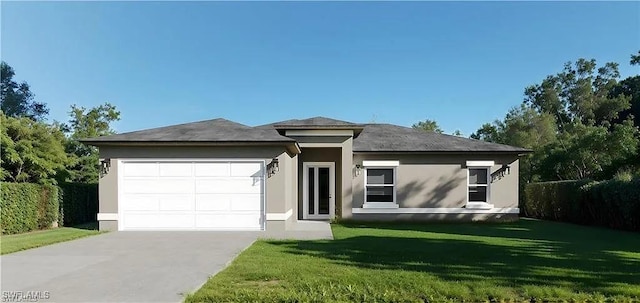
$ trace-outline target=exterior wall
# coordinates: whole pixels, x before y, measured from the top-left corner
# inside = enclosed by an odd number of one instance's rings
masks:
[[[274,158],[279,159],[279,171],[272,176],[265,179],[266,187],[265,197],[266,205],[266,217],[277,218],[271,222],[267,219],[266,228],[283,226],[288,219],[281,219],[285,214],[295,206],[292,183],[294,160],[284,151],[284,147],[269,146],[247,147],[149,147],[137,146],[133,147],[119,146],[102,146],[100,150],[100,159],[111,158],[111,166],[109,172],[99,180],[99,213],[104,214],[118,214],[118,160],[129,159],[187,159],[191,158],[200,159],[250,159],[265,160],[267,164]],[[117,230],[117,220],[99,218],[99,225],[101,230]]]
[[[489,203],[494,205],[494,208],[518,208],[518,155],[482,154],[372,154],[360,153],[354,155],[354,164],[362,164],[362,160],[397,160],[401,163],[396,169],[396,200],[400,208],[464,208],[467,202],[467,173],[466,160],[492,160],[496,164],[491,168],[492,173],[501,168],[503,164],[510,165],[510,173],[490,184],[490,192]],[[459,214],[430,214],[426,213],[418,214],[367,214],[352,215],[354,219],[388,219],[392,218],[401,219],[463,219]],[[353,197],[352,202],[353,208],[362,208],[364,201],[364,171],[353,177]],[[479,220],[488,217],[481,214],[467,214],[469,218]],[[348,220],[351,216],[342,216]]]

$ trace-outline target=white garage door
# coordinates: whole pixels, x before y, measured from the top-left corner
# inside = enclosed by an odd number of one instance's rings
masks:
[[[263,200],[264,192],[263,162],[203,162],[199,161],[179,162],[160,161],[152,162],[125,161],[120,165],[119,200],[119,230],[258,230],[262,228]]]

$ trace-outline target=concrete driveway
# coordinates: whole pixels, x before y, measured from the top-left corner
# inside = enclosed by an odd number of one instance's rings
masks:
[[[185,294],[197,290],[208,278],[221,270],[243,250],[255,241],[261,234],[257,232],[112,232],[104,234],[2,256],[0,257],[2,297],[4,303],[11,291],[24,291],[23,295],[39,295],[46,297],[47,291],[50,296],[48,300],[42,299],[37,302],[181,302]]]

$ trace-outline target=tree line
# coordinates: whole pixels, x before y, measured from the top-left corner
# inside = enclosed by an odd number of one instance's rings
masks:
[[[525,88],[523,100],[520,105],[510,109],[503,119],[484,124],[469,138],[527,148],[534,152],[521,158],[520,173],[522,182],[588,179],[601,180],[619,177],[627,179],[640,174],[640,75],[634,75],[620,80],[619,63],[609,62],[599,66],[595,59],[580,59],[566,63],[560,72],[548,76],[538,83]],[[442,132],[434,120],[426,120],[413,125],[413,128]],[[630,65],[640,66],[640,52],[631,56]]]
[[[1,83],[0,142],[2,149],[0,156],[0,180],[6,182],[23,182],[47,184],[66,182],[97,183],[99,176],[99,156],[97,148],[80,143],[78,139],[114,134],[111,123],[120,119],[120,112],[113,105],[108,103],[92,108],[87,108],[75,105],[70,105],[69,118],[66,122],[46,122],[49,110],[45,103],[37,101],[27,82],[16,82],[14,69],[5,62],[0,62]]]

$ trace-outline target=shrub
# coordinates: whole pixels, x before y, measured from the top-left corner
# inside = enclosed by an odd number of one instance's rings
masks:
[[[61,220],[64,226],[70,226],[97,221],[98,205],[98,184],[76,183],[63,183],[59,185],[62,193],[61,197],[60,212],[62,218]]]
[[[2,183],[1,189],[0,214],[1,218],[0,225],[3,234],[10,234],[26,232],[38,229],[49,228],[58,220],[59,196],[59,191],[57,186],[26,183]]]
[[[640,230],[640,178],[617,178],[612,180],[596,182],[587,180],[573,181],[561,181],[532,183],[526,185],[522,207],[524,214],[529,217],[591,225],[597,225],[620,229],[635,230]]]

